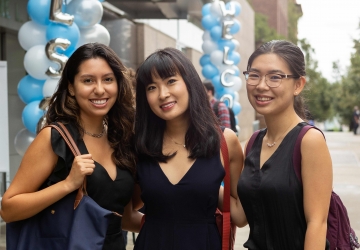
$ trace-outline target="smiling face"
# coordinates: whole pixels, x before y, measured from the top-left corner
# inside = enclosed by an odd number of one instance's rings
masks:
[[[80,108],[80,115],[82,119],[92,119],[96,117],[103,118],[109,111],[115,102],[118,94],[118,87],[116,78],[112,70],[106,61],[101,58],[92,58],[82,62],[75,77],[73,85],[69,83],[69,93],[74,96]]]
[[[153,74],[152,78],[152,82],[146,87],[146,94],[147,100],[152,111],[160,118],[167,121],[176,119],[180,119],[184,118],[189,105],[189,94],[185,83],[182,77],[177,73],[175,75],[162,79],[157,74]]]
[[[289,74],[288,75],[294,74],[290,70],[286,62],[279,56],[273,53],[269,53],[267,54],[262,54],[255,58],[249,71],[257,73],[261,78],[261,79],[258,85],[254,86],[246,84],[248,99],[256,111],[262,115],[275,114],[289,110],[294,110],[293,106],[294,102],[294,96],[300,94],[304,85],[303,81],[304,81],[303,77],[297,79],[289,78],[283,78],[279,87],[271,88],[266,85],[264,76],[269,73]]]

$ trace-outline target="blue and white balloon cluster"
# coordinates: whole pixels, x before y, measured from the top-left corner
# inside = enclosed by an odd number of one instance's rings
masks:
[[[23,24],[20,29],[18,35],[18,39],[21,46],[26,52],[24,59],[24,65],[25,69],[28,74],[20,80],[17,87],[19,97],[26,105],[22,113],[22,121],[25,127],[17,133],[14,143],[16,151],[22,156],[38,131],[44,125],[45,119],[44,119],[47,107],[46,102],[56,90],[58,82],[69,56],[80,46],[89,42],[99,42],[108,45],[110,44],[110,35],[107,29],[99,23],[103,15],[103,8],[100,0],[68,0],[66,5],[62,0],[29,0],[27,6],[27,10],[31,20]]]
[[[200,63],[202,67],[202,73],[205,78],[211,80],[215,89],[215,97],[220,100],[225,102],[228,107],[232,108],[235,115],[239,114],[241,109],[238,92],[242,86],[242,82],[239,76],[240,72],[236,65],[240,62],[240,54],[236,51],[239,46],[239,42],[232,37],[240,30],[240,22],[235,18],[240,14],[241,6],[237,1],[231,1],[225,4],[223,1],[215,0],[211,3],[205,4],[202,9],[202,25],[205,30],[203,36],[203,43],[202,47],[204,54],[200,59]],[[236,116],[236,122],[238,122]]]

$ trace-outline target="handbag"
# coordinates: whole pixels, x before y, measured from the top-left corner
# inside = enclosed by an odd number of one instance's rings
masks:
[[[224,162],[225,175],[224,182],[223,212],[221,212],[218,208],[215,213],[216,223],[220,233],[222,240],[222,250],[234,250],[234,246],[236,234],[236,225],[231,223],[230,210],[230,176],[229,157],[227,145],[223,133],[221,133],[221,150]]]
[[[83,184],[78,190],[71,193],[30,218],[24,220],[12,222],[6,224],[6,242],[8,250],[25,250],[29,249],[46,250],[62,250],[67,249],[86,250],[90,249],[95,250],[102,250],[110,218],[113,214],[117,214],[101,207],[91,198],[87,195],[86,188],[86,178],[84,178]],[[52,127],[58,131],[74,155],[76,156],[81,154],[67,129],[62,123],[58,122],[59,127],[55,125],[48,125],[45,127]]]

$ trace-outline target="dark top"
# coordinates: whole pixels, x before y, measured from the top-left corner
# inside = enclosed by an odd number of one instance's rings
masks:
[[[197,159],[188,171],[178,183],[174,185],[169,181],[157,162],[151,161],[143,161],[137,164],[137,175],[142,192],[141,197],[145,205],[145,211],[146,217],[145,222],[136,240],[135,246],[134,250],[221,250],[221,241],[220,234],[216,225],[214,216],[218,203],[219,188],[224,177],[225,171],[220,160],[220,154],[208,159],[202,158]]]
[[[263,138],[266,133],[266,129],[262,130],[257,137],[245,160],[245,165],[238,184],[238,194],[246,215],[250,229],[249,239],[245,242],[244,247],[253,250],[303,250],[307,225],[305,218],[303,206],[303,188],[296,175],[293,164],[293,153],[294,147],[298,134],[305,123],[298,123],[285,137],[277,149],[263,165],[260,170],[260,156]]]
[[[97,162],[95,162],[95,168],[93,174],[87,177],[87,191],[89,196],[103,208],[123,214],[124,208],[130,200],[131,198],[134,186],[134,180],[130,172],[117,166],[117,175],[115,180],[111,179],[104,167]],[[51,129],[51,142],[53,150],[59,157],[57,164],[52,174],[49,178],[47,185],[51,185],[66,178],[70,171],[74,158],[72,153],[59,133],[55,129]],[[109,225],[103,249],[116,250],[125,250],[125,246],[121,228],[121,217],[113,215],[112,220]],[[73,138],[82,154],[88,154],[86,146],[75,126],[68,124],[66,126]]]

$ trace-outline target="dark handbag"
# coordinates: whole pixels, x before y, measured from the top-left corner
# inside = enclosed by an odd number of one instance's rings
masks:
[[[91,198],[87,195],[86,188],[86,177],[83,184],[78,190],[73,192],[56,202],[37,214],[27,219],[6,224],[6,242],[8,250],[24,250],[28,249],[45,250],[59,250],[72,249],[81,250],[102,250],[110,218],[114,213],[101,207]],[[61,129],[55,125],[47,125],[58,131],[71,150],[75,157],[81,154],[67,129],[63,124],[58,123]]]
[[[217,208],[215,215],[216,223],[221,235],[222,239],[222,250],[233,250],[235,241],[236,231],[236,225],[231,223],[230,210],[230,176],[229,157],[227,145],[223,133],[221,133],[221,150],[224,162],[225,173],[224,184],[223,208],[222,212]]]

